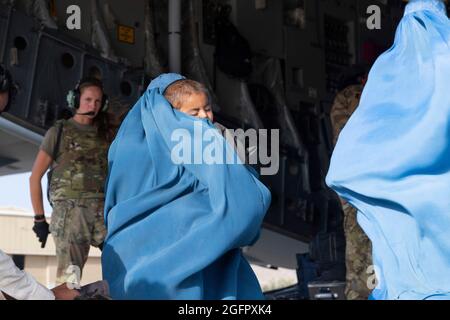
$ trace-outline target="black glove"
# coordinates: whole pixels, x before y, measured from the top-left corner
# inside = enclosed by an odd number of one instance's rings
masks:
[[[41,248],[44,248],[46,244],[47,238],[49,233],[49,225],[46,220],[38,222],[35,221],[32,229],[35,233],[37,237],[41,243]]]

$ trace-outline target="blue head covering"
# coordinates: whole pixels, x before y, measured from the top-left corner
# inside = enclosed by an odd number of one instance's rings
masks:
[[[327,178],[327,184],[358,209],[358,222],[372,241],[374,266],[379,283],[372,294],[375,299],[405,299],[450,298],[450,277],[446,276],[450,269],[450,86],[450,25],[443,2],[436,0],[413,0],[407,5],[404,16],[397,29],[394,45],[377,60],[371,71],[358,108],[342,131],[333,154]]]
[[[184,77],[176,74],[165,74],[152,81],[145,93],[126,117],[109,152],[109,171],[106,189],[105,216],[108,232],[102,255],[103,277],[108,281],[113,299],[258,299],[263,297],[259,284],[251,268],[243,256],[240,248],[254,242],[258,236],[262,221],[270,202],[270,194],[267,188],[241,164],[185,164],[177,165],[172,162],[171,153],[175,146],[172,136],[175,129],[182,129],[194,136],[195,124],[205,130],[214,128],[212,141],[225,141],[209,120],[200,120],[173,109],[162,94],[168,85]],[[229,146],[225,142],[224,147],[229,150]]]

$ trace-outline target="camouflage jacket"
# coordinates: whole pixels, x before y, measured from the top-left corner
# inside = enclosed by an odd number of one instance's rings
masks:
[[[333,140],[335,146],[339,135],[341,131],[359,104],[360,99],[363,89],[363,85],[352,85],[347,87],[341,91],[337,94],[330,112],[331,123],[333,128]]]
[[[53,168],[50,185],[50,201],[69,199],[104,198],[104,187],[107,171],[107,157],[108,143],[99,137],[96,130],[88,131],[81,130],[69,121],[61,120],[63,124],[63,130],[60,145],[60,154],[57,165]]]
[[[351,116],[358,106],[363,89],[363,85],[350,85],[344,89],[339,92],[336,96],[333,104],[331,108],[330,114],[331,122],[333,130],[333,145],[335,145],[338,139],[339,135],[341,131],[344,127]],[[347,202],[340,198],[342,205],[345,205]]]

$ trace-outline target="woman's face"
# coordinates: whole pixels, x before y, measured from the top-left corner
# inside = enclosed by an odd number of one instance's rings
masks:
[[[91,86],[82,88],[80,98],[80,103],[77,113],[85,113],[94,112],[94,115],[88,115],[94,119],[100,110],[102,102],[103,92],[99,87],[95,86]]]

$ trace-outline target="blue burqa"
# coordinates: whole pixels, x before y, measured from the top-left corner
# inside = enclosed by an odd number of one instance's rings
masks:
[[[414,0],[407,5],[404,16],[397,29],[394,45],[377,60],[370,72],[359,106],[342,131],[333,154],[327,178],[327,184],[358,209],[358,222],[371,240],[373,247],[373,260],[378,284],[371,294],[374,299],[450,299],[450,70],[450,25],[443,2],[436,0]]]
[[[109,151],[109,174],[106,188],[105,219],[108,231],[102,256],[103,278],[109,282],[112,299],[259,299],[263,297],[258,281],[250,266],[243,256],[240,248],[252,244],[258,237],[263,218],[270,203],[270,192],[243,164],[175,164],[170,155],[178,143],[172,136],[177,128],[195,137],[194,129],[213,129],[213,135],[196,147],[206,148],[211,144],[225,141],[219,132],[209,120],[201,120],[173,109],[164,97],[163,92],[167,86],[182,77],[176,74],[164,74],[154,80],[126,117]],[[236,155],[231,146],[224,142],[224,148]]]

